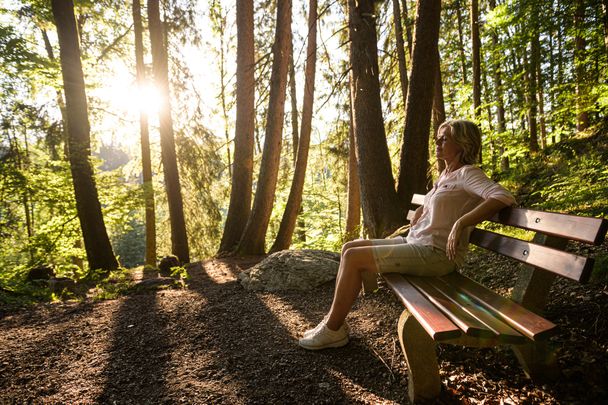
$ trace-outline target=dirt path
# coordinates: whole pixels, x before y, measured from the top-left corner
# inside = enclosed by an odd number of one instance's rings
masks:
[[[334,286],[329,283],[309,292],[293,292],[276,294],[247,292],[236,282],[236,274],[253,261],[215,261],[206,262],[192,270],[192,279],[188,289],[139,293],[108,301],[39,305],[33,310],[11,313],[0,320],[0,403],[181,403],[406,403],[406,369],[397,338],[396,323],[402,307],[385,288],[373,296],[360,299],[349,319],[352,331],[352,342],[344,348],[319,352],[308,352],[299,348],[295,341],[303,330],[314,325],[321,319],[331,300]],[[608,289],[605,283],[581,287],[562,281],[546,316],[564,328],[552,341],[558,348],[563,375],[558,382],[537,386],[526,378],[508,348],[476,350],[443,345],[438,349],[443,383],[442,403],[592,403],[602,400],[608,388],[608,335],[605,314],[608,307]],[[485,256],[474,256],[467,269],[507,290],[512,272],[501,278],[487,276],[503,264],[498,259]]]

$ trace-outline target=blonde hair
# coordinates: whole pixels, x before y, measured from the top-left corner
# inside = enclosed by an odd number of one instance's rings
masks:
[[[448,120],[441,124],[438,129],[438,133],[442,128],[446,127],[450,128],[450,133],[453,139],[463,150],[460,161],[464,164],[474,164],[479,162],[479,158],[481,147],[481,132],[478,126],[473,122],[466,120]]]

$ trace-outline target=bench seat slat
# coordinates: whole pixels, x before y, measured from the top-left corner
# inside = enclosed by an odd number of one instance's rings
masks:
[[[400,274],[394,273],[386,273],[382,275],[389,286],[396,294],[411,314],[413,314],[430,336],[437,341],[452,339],[461,336],[461,330],[456,326],[438,309]]]
[[[556,325],[540,316],[530,311],[516,303],[492,291],[470,279],[456,272],[454,272],[442,277],[445,282],[463,291],[483,304],[494,314],[508,324],[532,340],[543,340],[555,333]]]
[[[526,337],[499,319],[482,304],[461,290],[455,288],[438,277],[428,277],[425,280],[452,301],[456,304],[461,306],[467,312],[484,324],[491,330],[498,335],[497,342],[507,344],[520,344],[529,341]]]
[[[589,279],[593,265],[593,259],[573,254],[548,247],[520,240],[485,230],[478,229],[474,229],[470,237],[470,242],[486,249],[491,250],[519,261],[560,275],[581,282],[585,282]]]
[[[498,334],[491,330],[459,305],[450,300],[428,282],[429,277],[418,277],[406,276],[405,278],[421,292],[430,301],[437,307],[455,324],[468,336],[483,338],[496,338]]]

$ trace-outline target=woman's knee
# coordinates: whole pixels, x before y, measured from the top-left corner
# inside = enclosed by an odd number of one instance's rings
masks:
[[[367,246],[359,246],[347,249],[344,254],[342,259],[344,262],[346,269],[355,269],[359,271],[377,271],[373,254],[372,249],[369,245]]]
[[[350,241],[349,241],[343,244],[341,253],[343,257],[346,251],[353,248],[365,246],[370,246],[371,244],[372,243],[368,240],[364,239],[358,239]]]

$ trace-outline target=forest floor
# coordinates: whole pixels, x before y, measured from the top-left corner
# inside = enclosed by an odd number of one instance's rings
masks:
[[[358,300],[350,317],[351,342],[343,348],[311,352],[298,348],[297,338],[321,319],[329,306],[333,292],[333,282],[306,292],[257,293],[244,290],[235,278],[238,272],[260,260],[251,258],[236,260],[210,260],[190,267],[191,278],[186,288],[132,293],[114,300],[42,304],[25,309],[4,311],[0,324],[0,403],[132,403],[136,404],[183,403],[251,404],[261,403],[407,403],[406,365],[397,338],[396,327],[402,306],[387,288]],[[540,385],[527,380],[509,347],[494,349],[470,349],[447,345],[438,346],[443,391],[438,403],[551,403],[586,404],[603,402],[608,392],[608,284],[604,281],[582,285],[563,280],[555,283],[546,316],[561,327],[551,342],[557,349],[561,374],[557,381]],[[514,265],[490,254],[474,252],[462,271],[507,294],[514,281]],[[606,252],[606,244],[596,249]]]

